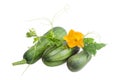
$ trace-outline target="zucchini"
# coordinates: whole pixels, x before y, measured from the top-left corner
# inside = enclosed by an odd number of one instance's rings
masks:
[[[72,55],[79,51],[79,48],[77,47],[70,49],[72,48],[66,48],[68,47],[61,45],[63,46],[55,47],[56,46],[50,47],[48,49],[47,48],[43,54],[42,59],[43,63],[48,66],[57,66],[64,63],[64,61],[65,63],[67,59]]]
[[[47,59],[47,60],[51,57],[63,50],[63,47],[59,46],[61,47],[53,46],[52,50],[51,47],[47,49],[46,50],[43,54],[43,58]]]
[[[54,38],[62,41],[64,36],[67,34],[65,29],[64,29],[61,27],[55,27],[51,29],[40,38],[40,41],[39,41],[33,46],[25,52],[23,56],[23,60],[16,62],[13,63],[13,65],[27,64],[25,63],[30,64],[32,64],[38,61],[41,57],[43,53],[46,49],[47,48],[51,45],[47,44],[49,43],[49,40],[47,38],[52,32],[54,34]]]
[[[70,71],[75,72],[80,70],[91,60],[92,56],[86,52],[85,51],[81,51],[81,52],[74,55],[70,57],[67,61],[67,66]]]
[[[43,63],[48,66],[52,67],[60,65],[66,62],[66,60],[56,61],[48,61],[44,59],[42,59]]]
[[[45,39],[47,38],[42,38],[41,41],[43,41],[39,44],[34,44],[37,46],[33,46],[28,50],[27,50],[23,56],[24,57],[22,58],[26,60],[28,64],[33,64],[34,63],[41,58],[42,54],[44,51],[48,46],[47,43],[48,45],[49,40]]]
[[[67,59],[68,57],[72,55],[72,49],[65,49],[63,50],[59,48],[55,50],[48,54],[55,54],[51,56],[46,56],[46,59],[50,61],[58,61]],[[55,51],[59,49],[61,51],[57,52],[59,51]]]

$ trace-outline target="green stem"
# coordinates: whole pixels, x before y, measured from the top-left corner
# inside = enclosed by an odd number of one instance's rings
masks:
[[[27,63],[25,59],[23,59],[23,60],[12,63],[13,66],[25,64]]]

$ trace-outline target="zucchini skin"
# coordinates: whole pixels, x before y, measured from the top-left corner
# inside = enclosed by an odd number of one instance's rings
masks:
[[[70,71],[75,72],[76,72],[80,70],[91,60],[92,56],[86,52],[85,51],[81,51],[81,52],[74,55],[70,57],[67,61],[67,66]]]
[[[44,59],[42,59],[43,63],[48,66],[52,67],[60,65],[66,62],[66,60],[56,61],[48,61]]]
[[[52,66],[51,67],[60,65],[66,62],[66,60],[72,55],[76,53],[74,52],[76,52],[80,49],[76,48],[77,47],[70,49],[72,48],[66,48],[66,47],[62,45],[63,46],[55,47],[57,46],[50,47],[47,49],[46,50],[43,54],[42,59],[43,63],[48,66]]]
[[[24,59],[26,60],[27,64],[32,64],[36,62],[41,58],[43,53],[46,49],[47,48],[50,46],[48,45],[49,41],[48,39],[45,38],[52,33],[51,32],[55,33],[54,34],[54,36],[56,39],[63,40],[63,37],[68,33],[65,31],[66,30],[61,27],[55,27],[53,28],[43,35],[44,36],[39,39],[41,40],[37,42],[39,43],[37,43],[29,49],[24,53],[23,58]]]
[[[27,62],[28,64],[32,64],[39,60],[41,58],[42,54],[44,51],[48,46],[47,47],[48,40],[43,38],[41,39],[45,41],[40,43],[42,44],[38,45],[40,44],[34,44],[37,46],[33,46],[28,50],[24,53],[23,57]],[[46,45],[46,46],[45,47],[45,45]]]

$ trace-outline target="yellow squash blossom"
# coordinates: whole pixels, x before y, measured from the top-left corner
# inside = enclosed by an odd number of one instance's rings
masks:
[[[69,35],[64,36],[64,41],[65,39],[67,43],[70,48],[72,48],[76,46],[79,47],[84,47],[84,43],[83,38],[84,40],[84,35],[83,34],[79,32],[75,32],[75,31],[71,29],[68,34]]]

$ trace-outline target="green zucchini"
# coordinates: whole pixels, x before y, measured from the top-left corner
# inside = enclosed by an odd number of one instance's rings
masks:
[[[46,50],[43,54],[43,58],[48,59],[53,56],[57,53],[58,53],[63,50],[63,47],[59,46],[61,47],[53,46],[52,50],[51,47]]]
[[[54,46],[47,49],[46,50],[43,54],[42,59],[43,63],[48,66],[57,66],[64,63],[65,61],[66,63],[66,60],[72,55],[76,53],[74,52],[76,52],[80,49],[77,47],[70,49],[72,48],[68,48],[62,45],[63,46],[56,47]]]
[[[43,61],[45,65],[52,67],[60,65],[66,62],[66,60],[56,61],[48,61],[44,59],[41,60]]]
[[[67,59],[68,57],[72,55],[72,49],[65,49],[63,50],[59,48],[57,49],[56,49],[50,53],[48,54],[55,54],[51,56],[49,56],[49,55],[45,57],[47,60],[52,61],[58,61]],[[59,49],[59,51],[55,51],[58,50]]]
[[[48,49],[49,45],[48,42],[49,44],[49,39],[46,38],[51,34],[54,34],[53,37],[54,35],[54,38],[59,40],[63,40],[63,37],[67,34],[65,29],[64,29],[61,27],[55,27],[51,29],[40,38],[40,41],[39,41],[33,46],[25,52],[23,56],[23,60],[16,62],[13,63],[13,65],[27,64],[25,63],[30,64],[32,64],[38,61],[41,57],[43,53],[46,49],[47,47]]]
[[[40,44],[36,44],[36,46],[32,46],[31,49],[27,50],[23,56],[24,60],[25,58],[28,64],[33,64],[34,63],[41,58],[42,54],[48,46],[47,43],[48,45],[49,40],[44,38],[41,39],[42,42]]]
[[[67,61],[67,66],[70,71],[75,72],[80,70],[91,60],[92,56],[86,52],[85,51],[81,51],[81,52],[74,55],[70,57]]]

